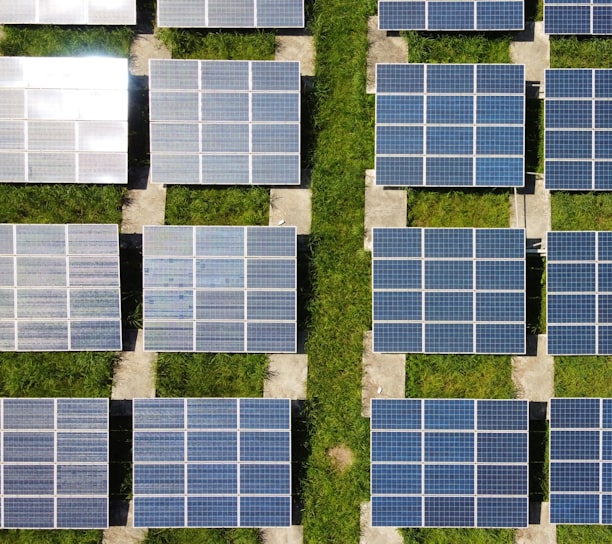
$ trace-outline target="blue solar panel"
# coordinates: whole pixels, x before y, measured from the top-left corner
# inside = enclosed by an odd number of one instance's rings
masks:
[[[157,399],[135,399],[133,448],[134,462],[134,526],[141,527],[249,527],[286,526],[291,525],[291,469],[290,402],[285,399]]]
[[[572,190],[610,190],[612,186],[612,126],[610,122],[610,101],[612,90],[611,70],[599,69],[554,69],[546,71],[545,130],[545,181],[547,189]]]
[[[609,0],[545,0],[544,7],[544,26],[546,34],[574,34],[607,35],[612,34],[611,16],[612,12],[612,5]]]
[[[2,528],[63,529],[99,529],[108,527],[108,399],[0,399],[2,418],[2,494],[4,498],[1,518]]]
[[[376,126],[376,184],[394,186],[524,186],[524,67],[520,65],[445,65],[377,64]],[[438,6],[444,6],[445,2],[434,2]],[[449,2],[458,6],[461,2]]]
[[[384,30],[439,30],[444,31],[477,30],[487,31],[500,30],[518,30],[523,29],[523,3],[515,0],[502,1],[466,0],[437,1],[425,0],[379,0],[378,6],[379,20],[379,29]]]
[[[373,399],[371,409],[371,474],[372,526],[413,527],[526,527],[528,520],[528,402],[516,400]]]
[[[610,329],[606,324],[612,321],[612,249],[610,233],[588,232],[549,232],[547,250],[547,325],[548,353],[554,355],[576,355],[583,354],[604,355],[612,353]]]
[[[523,353],[525,348],[525,290],[524,231],[519,229],[457,229],[373,228],[373,335],[375,352],[476,353]],[[612,289],[612,269],[610,276]]]
[[[281,228],[259,227],[148,227],[144,228],[144,350],[162,351],[235,352],[293,352],[296,348],[296,229],[292,227]]]

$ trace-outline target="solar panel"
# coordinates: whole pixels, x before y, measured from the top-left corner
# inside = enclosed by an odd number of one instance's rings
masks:
[[[546,188],[556,190],[612,190],[612,70],[598,69],[554,69],[546,70],[545,129],[545,180]]]
[[[552,355],[607,355],[612,353],[612,232],[569,232],[548,232],[547,252],[547,327],[548,353]]]
[[[612,3],[608,0],[570,0],[566,2],[562,0],[544,0],[544,26],[546,34],[579,34],[602,35],[612,34]]]
[[[612,399],[588,398],[552,398],[551,402],[550,431],[550,522],[558,524],[612,524]]]
[[[46,24],[69,25],[136,25],[136,0],[115,0],[111,2],[100,0],[23,0],[17,2],[11,0],[0,0],[0,24]]]
[[[152,182],[165,184],[246,185],[295,185],[300,183],[300,85],[299,62],[246,61],[150,60],[150,115]]]
[[[144,349],[148,351],[219,352],[296,352],[296,227],[167,227],[145,226],[143,237],[144,279]]]
[[[100,529],[108,527],[108,399],[32,399],[6,398],[0,400],[2,419],[2,506],[1,527],[5,529]]]
[[[158,0],[157,7],[157,23],[158,27],[206,28],[304,28],[304,0],[234,0],[230,2],[218,0]]]
[[[376,87],[376,184],[387,186],[524,186],[524,146],[525,90],[523,65],[467,65],[377,64]]]
[[[289,526],[291,522],[291,462],[290,401],[286,399],[197,399],[134,399],[134,490],[134,527],[250,527]]]
[[[65,225],[2,224],[0,230],[0,351],[116,351],[122,349],[121,330],[121,301],[119,269],[118,225],[69,224]]]
[[[526,527],[528,522],[528,402],[523,400],[372,399],[371,414],[371,474],[372,526],[413,527]]]
[[[419,30],[442,31],[457,31],[478,30],[485,31],[508,30],[520,30],[524,29],[523,14],[523,2],[515,0],[450,0],[379,0],[378,4],[379,22],[379,30]]]
[[[525,353],[525,235],[523,229],[469,229],[373,228],[373,338],[374,352],[420,353]]]
[[[108,58],[80,58],[0,57],[0,183],[94,183],[98,184],[127,183],[128,59]]]

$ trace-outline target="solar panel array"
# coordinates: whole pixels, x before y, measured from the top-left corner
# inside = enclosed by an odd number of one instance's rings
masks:
[[[0,351],[116,351],[122,349],[121,330],[121,304],[118,235],[117,225],[60,225],[0,224]]]
[[[608,0],[570,0],[566,1],[560,0],[544,0],[544,28],[546,34],[584,34],[601,35],[612,34],[612,2]]]
[[[266,527],[291,525],[291,462],[290,401],[286,399],[134,399],[134,527]]]
[[[406,30],[457,31],[478,30],[485,31],[508,30],[520,30],[524,29],[523,12],[523,2],[515,0],[379,0],[378,6],[379,20],[379,29],[384,30]]]
[[[304,0],[234,0],[230,2],[222,0],[157,0],[157,23],[159,27],[202,28],[304,28]]]
[[[31,24],[84,25],[136,25],[136,0],[71,0],[0,0],[0,24]]]
[[[586,398],[552,398],[550,407],[550,522],[560,524],[612,524],[612,399]]]
[[[547,189],[574,190],[612,190],[612,70],[600,69],[556,69],[546,70],[545,129],[545,184]]]
[[[494,353],[522,354],[525,350],[525,234],[523,229],[495,229],[373,228],[373,352],[421,353]]]
[[[413,527],[526,527],[528,523],[528,401],[522,400],[372,399],[371,414],[371,470],[372,526]]]
[[[127,183],[128,59],[98,58],[78,58],[0,57],[0,182],[75,183]]]
[[[230,184],[287,185],[300,184],[300,62],[245,61],[150,60],[151,178],[153,183],[225,185]]]
[[[376,88],[376,184],[388,186],[524,186],[524,175],[525,78],[523,65],[471,65],[377,64]]]
[[[552,355],[612,355],[612,232],[549,232],[547,240],[547,327],[548,353]]]
[[[144,302],[144,349],[148,351],[247,352],[296,352],[296,227],[167,227],[145,226],[143,236]]]
[[[6,399],[0,399],[2,418],[2,476],[1,527],[5,529],[14,528],[49,529],[102,529],[108,527],[108,399]]]

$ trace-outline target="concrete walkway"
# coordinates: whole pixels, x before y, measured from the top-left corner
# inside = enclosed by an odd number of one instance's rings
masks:
[[[526,399],[533,402],[549,403],[550,398],[554,396],[554,357],[547,355],[547,342],[546,335],[529,335],[527,339],[527,355],[512,357],[512,379],[516,387],[517,398]]]
[[[305,34],[302,30],[295,33],[285,33],[276,37],[275,61],[300,61],[300,70],[301,76],[311,77],[315,75],[315,52],[314,43],[312,35]]]
[[[122,352],[114,371],[111,400],[122,400],[138,398],[155,398],[155,366],[157,358],[157,353],[143,351],[143,330],[129,330],[124,333],[126,347],[133,347],[133,350]]]
[[[149,59],[171,59],[171,53],[161,41],[152,34],[138,34],[132,42],[130,50],[130,73],[135,76],[149,76]]]
[[[557,540],[556,533],[556,525],[550,523],[550,504],[547,502],[539,504],[530,503],[530,520],[539,522],[530,524],[528,528],[517,530],[515,537],[515,544],[556,544]]]
[[[269,226],[283,225],[297,227],[297,235],[306,235],[310,233],[311,225],[311,192],[309,188],[270,188]]]
[[[525,73],[526,81],[530,83],[540,83],[533,96],[535,98],[544,98],[544,70],[550,67],[550,49],[549,36],[543,32],[543,22],[525,22],[525,31],[517,34],[510,46],[510,56],[513,63],[525,65]]]
[[[294,525],[289,527],[266,528],[261,529],[262,540],[264,544],[302,544],[303,540],[303,526]]]
[[[126,526],[113,526],[103,531],[103,537],[102,544],[138,544],[144,541],[146,538],[148,530],[146,529],[134,528],[133,523],[134,514],[133,509],[133,501],[130,501],[127,517],[127,522]]]
[[[360,513],[360,526],[361,530],[360,539],[360,544],[403,544],[404,540],[396,528],[388,527],[372,527],[371,522],[371,502],[366,502],[361,504]]]
[[[408,49],[406,41],[399,35],[390,35],[385,31],[378,30],[378,16],[373,16],[368,19],[368,45],[367,68],[367,93],[371,94],[375,93],[376,89],[375,75],[377,63],[404,63],[408,61]]]
[[[534,176],[528,176],[525,187],[517,190],[510,197],[510,228],[526,228],[527,248],[544,253],[546,249],[546,233],[551,230],[551,199],[550,192],[544,188],[544,178],[540,175]]]
[[[268,376],[264,382],[264,398],[288,398],[294,400],[302,400],[306,399],[306,392],[308,361],[306,354],[269,354]]]

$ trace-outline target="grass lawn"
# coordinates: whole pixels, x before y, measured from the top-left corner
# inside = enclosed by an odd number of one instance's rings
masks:
[[[509,48],[513,34],[478,33],[460,34],[407,32],[405,36],[408,44],[408,61],[414,63],[511,63]]]
[[[612,68],[612,39],[602,37],[578,36],[550,36],[550,68]]]
[[[553,191],[551,195],[552,223],[552,230],[612,230],[612,193],[602,192],[576,193]]]
[[[609,377],[612,370],[612,357],[584,356],[556,356],[555,361],[555,395],[562,397],[612,397],[612,382]]]
[[[39,530],[2,530],[0,533],[0,543],[5,544],[101,544],[103,535],[102,531],[90,530],[63,530],[59,531]]]

